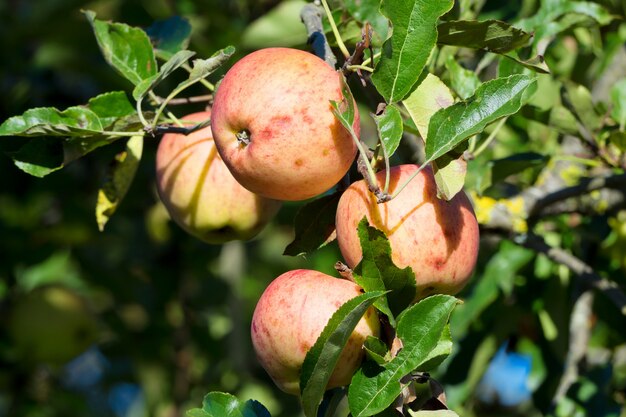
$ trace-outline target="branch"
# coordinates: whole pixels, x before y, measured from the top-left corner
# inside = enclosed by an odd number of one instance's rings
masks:
[[[573,255],[560,248],[551,247],[539,236],[532,233],[521,235],[516,235],[513,239],[516,243],[545,255],[554,262],[564,265],[580,278],[583,284],[604,293],[618,308],[622,315],[626,315],[626,296],[615,282],[609,280],[602,277],[594,271],[592,267],[588,265]]]
[[[569,329],[570,336],[567,356],[565,357],[564,371],[555,394],[552,400],[552,411],[566,395],[571,386],[577,381],[579,374],[579,364],[584,358],[587,351],[591,333],[590,319],[592,315],[593,293],[590,291],[584,291],[577,299],[574,304],[570,318]]]
[[[322,12],[319,7],[312,3],[304,6],[301,11],[300,17],[306,28],[308,36],[307,42],[310,44],[313,50],[314,54],[326,61],[332,68],[335,68],[337,63],[336,58],[333,53],[325,36],[322,23]]]
[[[536,222],[544,209],[556,203],[567,199],[584,195],[600,189],[605,189],[626,190],[626,174],[619,174],[600,177],[583,178],[577,185],[561,189],[546,195],[536,200],[532,206],[528,210],[528,220],[531,224]]]

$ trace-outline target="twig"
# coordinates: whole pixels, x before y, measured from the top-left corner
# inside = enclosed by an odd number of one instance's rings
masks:
[[[307,4],[302,8],[300,16],[306,28],[308,36],[308,42],[311,46],[314,54],[326,61],[332,68],[335,68],[337,63],[336,58],[333,53],[325,36],[322,23],[322,12],[319,7],[318,7],[313,4]]]
[[[584,195],[600,189],[613,189],[626,191],[626,174],[618,174],[600,177],[583,178],[577,185],[561,189],[552,193],[546,195],[536,200],[532,206],[528,208],[528,220],[531,224],[537,221],[544,209],[554,204],[570,198]]]
[[[513,240],[517,243],[523,246],[536,251],[545,255],[554,262],[564,265],[580,278],[583,283],[587,286],[598,290],[606,295],[618,308],[622,315],[626,315],[626,296],[616,283],[602,277],[594,271],[592,267],[588,265],[573,255],[560,248],[552,247],[547,244],[541,236],[530,233],[522,235],[516,235]]]
[[[578,377],[579,364],[584,358],[587,351],[589,341],[591,334],[591,328],[589,324],[592,312],[593,294],[590,290],[582,292],[574,304],[570,319],[569,331],[570,335],[568,350],[564,367],[564,371],[555,394],[552,400],[552,408],[554,409],[565,395],[569,389],[576,381]]]

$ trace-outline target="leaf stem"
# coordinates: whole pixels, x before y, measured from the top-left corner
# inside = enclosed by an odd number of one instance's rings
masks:
[[[340,35],[327,2],[326,0],[321,0],[323,6],[328,19],[332,30],[337,42],[339,48],[346,59],[351,56]]]
[[[383,191],[383,196],[388,196],[389,187],[390,179],[390,165],[389,156],[387,152],[386,147],[381,144],[381,146],[385,163],[385,171],[386,175],[385,178],[385,183]]]
[[[498,122],[494,129],[489,135],[485,141],[473,152],[473,156],[476,157],[482,153],[490,144],[495,138],[497,134],[504,124],[508,118],[504,117]]]
[[[425,163],[418,167],[418,168],[399,188],[395,190],[395,191],[392,195],[388,197],[388,201],[398,196],[408,184],[409,183],[427,166],[428,166],[428,163]]]
[[[103,133],[109,136],[131,137],[136,136],[145,136],[146,131],[140,130],[138,131],[131,132],[119,131],[104,131]]]
[[[373,68],[370,67],[362,64],[361,65],[355,64],[351,65],[348,65],[346,68],[347,70],[354,71],[358,69],[363,70],[368,72],[372,72],[374,71]]]
[[[209,91],[214,92],[215,88],[215,86],[204,78],[200,79],[199,82],[205,86]],[[182,65],[183,68],[190,73],[191,73],[192,69],[192,67],[187,63],[186,63]]]
[[[370,57],[364,60],[361,65],[367,66],[368,65],[372,62],[372,58],[378,58],[381,56],[381,52],[376,52],[373,57]]]
[[[160,105],[156,112],[153,120],[151,126],[150,126],[153,131],[156,126],[159,118],[165,109],[170,100],[171,100],[184,90],[196,82],[186,82],[182,83],[170,93]],[[204,79],[200,79],[201,82]]]
[[[141,98],[137,100],[136,105],[136,110],[139,118],[142,124],[147,128],[149,125],[149,124],[145,118],[144,119],[142,108],[142,104],[143,98]]]

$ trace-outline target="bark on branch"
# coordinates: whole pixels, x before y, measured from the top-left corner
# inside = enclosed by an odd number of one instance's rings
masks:
[[[626,296],[616,283],[602,277],[594,271],[592,267],[588,265],[573,255],[560,248],[551,247],[539,236],[532,233],[515,236],[513,240],[517,243],[523,246],[545,255],[554,262],[564,265],[577,275],[584,285],[595,289],[606,295],[618,308],[622,315],[626,315]]]

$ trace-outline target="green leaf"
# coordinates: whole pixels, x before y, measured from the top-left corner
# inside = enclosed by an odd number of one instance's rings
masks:
[[[335,220],[336,210],[341,193],[334,193],[314,200],[306,204],[300,208],[294,219],[295,237],[293,241],[285,248],[283,255],[292,256],[296,256],[310,253],[326,245],[331,239],[335,230]]]
[[[281,3],[259,18],[248,25],[241,36],[241,46],[248,49],[257,49],[269,47],[291,47],[300,45],[304,45],[307,41],[307,34],[306,29],[300,19],[300,14],[302,7],[308,3],[303,0],[289,0]]]
[[[398,147],[402,138],[403,132],[403,122],[401,114],[396,105],[387,105],[382,114],[373,116],[378,131],[378,135],[384,151],[385,158],[390,159]]]
[[[432,162],[434,175],[437,188],[437,197],[449,201],[459,192],[463,189],[464,184],[467,171],[467,162],[463,156],[459,157],[453,156],[446,154]]]
[[[528,75],[513,75],[509,77],[495,79],[482,84],[471,99],[453,105],[439,111],[433,115],[429,123],[428,138],[425,149],[426,163],[435,160],[453,149],[463,141],[474,135],[479,133],[489,124],[503,117],[516,113],[536,89],[536,80]]]
[[[452,337],[449,324],[447,324],[441,334],[441,336],[435,347],[428,355],[420,366],[420,371],[427,372],[435,369],[451,354],[453,345]]]
[[[70,107],[63,111],[50,107],[29,109],[20,116],[15,116],[8,119],[0,125],[0,136],[24,136],[28,137],[39,136],[81,136],[90,133],[100,133],[104,129],[97,114],[88,108],[75,106],[76,107]]]
[[[330,100],[332,111],[335,116],[348,131],[352,132],[355,118],[355,106],[353,97],[350,89],[346,81],[345,77],[342,76],[342,93],[343,97],[341,102]]]
[[[333,315],[313,346],[307,354],[302,366],[300,383],[302,398],[302,406],[306,417],[315,417],[329,380],[342,351],[354,329],[365,312],[379,298],[385,294],[381,291],[374,291],[362,294],[344,303]]]
[[[544,32],[550,32],[550,35],[556,35],[558,32],[552,34],[549,28],[550,23],[555,22],[562,16],[569,14],[574,14],[586,16],[593,19],[601,25],[607,25],[617,17],[611,14],[608,10],[599,4],[590,2],[566,0],[545,0],[541,2],[541,6],[537,12],[532,17],[521,20],[516,24],[521,28],[528,31],[535,31],[535,42],[544,38]]]
[[[195,52],[186,50],[182,50],[177,52],[168,59],[166,63],[162,65],[162,66],[157,74],[147,79],[145,79],[138,84],[133,91],[133,98],[138,101],[142,99],[168,76],[177,69],[186,63],[191,57],[195,55]]]
[[[345,0],[344,2],[346,10],[354,19],[363,24],[367,22],[371,24],[374,31],[375,44],[380,45],[387,37],[389,29],[389,23],[387,19],[380,11],[380,0]]]
[[[151,26],[146,29],[147,34],[151,40],[158,55],[166,60],[176,53],[187,48],[190,39],[192,28],[188,20],[179,16],[173,16],[168,19],[154,22]]]
[[[64,167],[63,145],[60,140],[56,138],[36,138],[31,140],[21,147],[17,152],[10,154],[16,166],[23,171],[31,175],[41,178]]]
[[[403,386],[400,381],[404,376],[419,368],[427,361],[431,352],[436,348],[448,321],[450,314],[459,300],[451,296],[443,295],[435,295],[424,299],[404,311],[398,319],[397,336],[403,341],[403,348],[393,360],[383,366],[367,363],[355,374],[350,385],[348,395],[350,411],[354,417],[360,417],[371,416],[384,410],[395,400],[402,391]]]
[[[476,279],[477,284],[473,289],[471,295],[460,305],[452,316],[451,327],[456,337],[460,339],[466,334],[470,326],[490,304],[496,301],[500,293],[500,287],[512,289],[518,271],[530,262],[535,256],[533,251],[516,245],[509,241],[503,240],[498,250],[490,259],[481,276]]]
[[[615,83],[611,89],[610,95],[613,108],[612,109],[611,114],[613,118],[620,126],[620,130],[624,130],[626,126],[626,79],[622,79]]]
[[[426,144],[428,140],[428,128],[431,118],[437,111],[450,106],[454,103],[454,99],[448,87],[436,76],[429,73],[424,80],[403,102]],[[435,177],[439,196],[448,200],[461,190],[465,182],[466,163],[464,159],[458,157],[454,158],[443,155],[433,163]]]
[[[502,54],[521,47],[525,46],[532,37],[532,35],[507,23],[498,20],[472,21],[462,20],[460,21],[449,21],[441,23],[437,26],[438,36],[437,41],[439,44],[456,46],[478,49],[484,49],[491,52]]]
[[[602,125],[602,118],[598,113],[595,106],[590,92],[585,86],[576,84],[568,81],[563,83],[565,91],[564,99],[564,103],[574,114],[587,129],[592,132],[598,130]]]
[[[384,290],[390,291],[386,297],[377,301],[375,305],[379,310],[389,317],[390,322],[394,325],[396,315],[403,311],[416,297],[416,286],[415,275],[410,267],[401,269],[394,265],[391,255],[391,246],[383,232],[369,225],[365,216],[358,224],[358,233],[363,255],[362,259],[353,271],[353,276],[356,282],[367,291]]]
[[[96,14],[92,11],[84,11],[86,16],[91,24],[98,43],[106,61],[123,76],[135,85],[157,74],[157,66],[152,45],[148,36],[143,30],[120,23],[109,23],[95,19]]]
[[[609,137],[609,141],[614,145],[622,152],[626,152],[626,132],[622,131],[615,131],[611,133]]]
[[[529,168],[542,167],[546,165],[549,159],[547,156],[533,152],[525,152],[512,155],[508,157],[491,161],[489,164],[491,168],[491,174],[492,182],[495,183],[502,181],[510,176],[521,172]]]
[[[186,417],[271,417],[269,412],[260,402],[253,400],[249,400],[245,402],[240,401],[234,396],[228,393],[218,392],[210,392],[204,397],[202,409],[191,409],[186,412]]]
[[[474,71],[467,70],[459,64],[453,56],[449,56],[446,61],[445,65],[450,77],[451,86],[460,98],[464,100],[472,96],[476,90],[481,84],[482,82]]]
[[[129,139],[126,146],[126,149],[116,156],[106,180],[98,193],[96,212],[96,219],[101,232],[104,227],[119,205],[126,194],[133,180],[142,154],[143,144],[143,136],[134,136]]]
[[[188,79],[180,84],[176,89],[178,89],[182,86],[192,84],[206,77],[216,70],[228,61],[229,58],[234,54],[235,50],[234,46],[229,46],[216,52],[210,58],[202,60],[203,59],[197,59],[193,61],[193,67]]]
[[[372,336],[368,336],[365,341],[363,347],[366,353],[367,357],[375,362],[380,365],[382,365],[388,362],[390,358],[389,350],[387,346],[383,341],[378,338]]]
[[[121,91],[116,91],[112,92],[104,93],[90,99],[87,105],[87,107],[99,117],[102,127],[106,129],[119,119],[120,119],[137,113],[135,109],[128,99],[125,92]]]
[[[403,102],[408,112],[415,124],[420,134],[425,141],[427,140],[428,128],[430,119],[437,111],[450,106],[454,103],[454,98],[448,87],[435,75],[429,73],[422,82]]]
[[[392,35],[383,45],[381,57],[372,76],[372,83],[389,104],[402,100],[411,90],[418,80],[437,41],[437,30],[436,25],[439,18],[452,8],[453,0],[436,0],[432,1],[420,0],[383,0],[381,10],[390,20],[393,28]]]
[[[477,184],[477,191],[480,195],[487,189],[493,185],[498,183],[504,180],[511,175],[519,173],[529,168],[533,168],[542,167],[546,165],[549,159],[547,156],[532,152],[526,152],[512,155],[508,157],[490,161],[486,163],[484,161],[480,162],[475,162],[481,166],[479,167],[475,165],[472,168],[480,170],[480,178]]]
[[[506,76],[521,73],[525,73],[524,69],[528,69],[541,74],[549,74],[550,70],[541,54],[528,59],[521,59],[515,50],[510,52],[502,55],[504,57],[508,59],[500,62],[499,69],[499,76]],[[501,67],[508,67],[508,73],[505,71],[500,71]],[[509,65],[505,64],[508,60]]]

